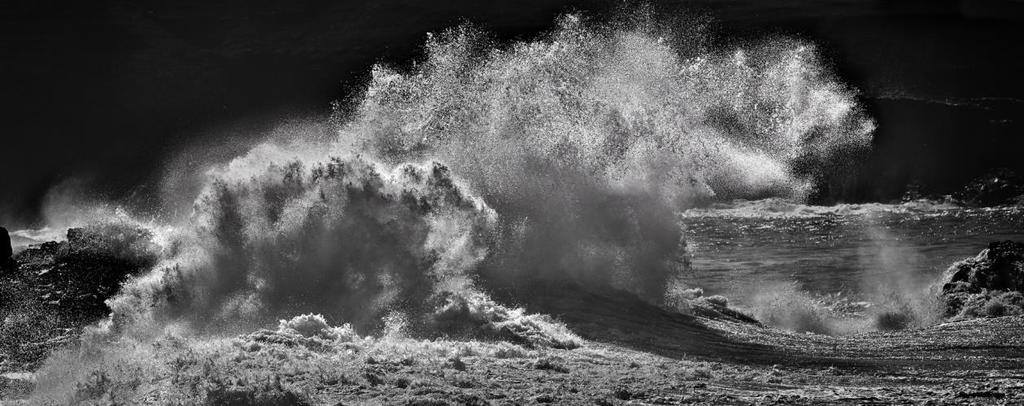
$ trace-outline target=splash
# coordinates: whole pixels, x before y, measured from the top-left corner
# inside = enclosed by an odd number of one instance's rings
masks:
[[[530,285],[561,282],[627,291],[661,305],[686,267],[685,243],[677,215],[683,209],[739,198],[778,197],[799,200],[806,196],[834,158],[868,146],[874,125],[855,103],[855,92],[836,81],[816,56],[813,45],[794,40],[773,40],[739,49],[705,51],[687,38],[667,38],[651,27],[601,27],[571,15],[560,19],[557,29],[535,41],[496,46],[483,33],[467,25],[427,38],[425,59],[407,71],[376,65],[364,92],[336,115],[337,138],[279,145],[269,141],[203,175],[177,179],[173,190],[199,190],[191,217],[163,235],[166,257],[152,272],[129,282],[111,303],[114,315],[105,328],[153,331],[152,326],[179,325],[200,332],[248,331],[299,313],[319,313],[332,323],[345,322],[362,331],[382,331],[387,315],[404,313],[413,331],[436,331],[439,324],[460,330],[484,327],[559,343],[557,323],[497,305],[491,298],[530,303]],[[460,323],[439,323],[436,317],[463,314]]]
[[[343,349],[366,336],[483,339],[528,347],[575,348],[584,342],[555,319],[505,304],[530,305],[534,286],[564,283],[618,293],[625,291],[654,304],[669,304],[688,263],[679,214],[686,209],[734,199],[776,197],[800,201],[812,191],[817,180],[835,170],[827,163],[869,144],[874,125],[855,103],[855,92],[835,80],[808,43],[777,39],[739,49],[706,51],[689,38],[667,38],[651,27],[602,27],[570,15],[561,19],[556,29],[535,41],[498,46],[468,25],[427,38],[425,58],[407,71],[376,65],[364,92],[337,111],[335,140],[291,140],[287,145],[268,141],[202,175],[192,171],[165,181],[165,190],[179,194],[198,190],[190,217],[158,232],[162,260],[151,271],[124,284],[119,295],[109,301],[113,316],[86,334],[83,351],[58,354],[45,369],[57,398],[77,398],[97,374],[119,364],[141,369],[123,376],[183,376],[181,371],[162,371],[165,365],[174,366],[186,351],[225,347],[223,340],[208,335],[252,333],[242,338],[247,349],[276,345]],[[171,219],[180,219],[181,196],[164,196]],[[155,345],[178,335],[207,338],[166,346]],[[123,390],[136,397],[138,385]],[[277,330],[261,330],[281,320]],[[723,298],[708,301],[726,307]]]
[[[525,186],[523,177],[532,171],[554,175],[556,170],[587,176],[615,190],[647,189],[677,203],[712,197],[716,199],[803,195],[811,185],[799,166],[805,161],[866,146],[874,125],[858,110],[852,92],[833,80],[816,59],[812,45],[791,41],[775,41],[745,49],[681,58],[685,50],[674,49],[664,37],[654,37],[645,30],[612,30],[588,28],[578,17],[568,16],[546,40],[516,44],[507,49],[488,48],[484,35],[467,26],[427,40],[427,59],[416,70],[404,74],[378,65],[352,122],[344,127],[341,137],[393,161],[418,156],[439,156],[480,185],[485,195],[506,193]]]
[[[376,326],[387,312],[399,310],[420,314],[422,305],[437,291],[465,291],[472,285],[468,271],[485,256],[484,239],[495,220],[495,213],[477,198],[464,192],[440,163],[404,164],[390,169],[359,157],[337,158],[307,167],[300,161],[263,166],[261,170],[249,172],[261,154],[253,154],[233,162],[210,183],[197,200],[192,226],[181,235],[167,264],[127,287],[126,292],[111,303],[115,316],[134,317],[136,308],[157,306],[165,311],[157,316],[185,323],[199,329],[257,326],[288,315],[312,311],[365,328]]]
[[[813,45],[792,41],[774,41],[744,49],[703,53],[670,45],[688,43],[685,38],[670,42],[646,27],[623,29],[591,27],[574,15],[562,18],[557,29],[541,40],[493,48],[483,34],[467,26],[428,38],[425,61],[407,73],[377,65],[364,95],[341,130],[339,144],[394,163],[427,158],[442,160],[461,176],[502,216],[499,243],[482,265],[484,276],[497,285],[515,285],[530,279],[566,279],[627,290],[653,301],[660,301],[666,286],[683,269],[682,233],[675,218],[678,210],[723,199],[775,196],[801,200],[813,187],[815,174],[826,171],[816,163],[867,145],[874,125],[856,106],[853,92],[832,79],[815,57]]]

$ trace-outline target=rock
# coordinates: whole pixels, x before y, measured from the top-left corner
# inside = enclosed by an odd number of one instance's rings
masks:
[[[84,229],[80,228],[69,228],[66,234],[66,238],[69,243],[76,244],[80,244],[86,240],[85,235]]]
[[[969,205],[985,207],[1012,204],[1019,204],[1021,196],[1024,195],[1024,182],[1013,172],[1007,169],[999,169],[983,176],[976,178],[966,185],[956,196],[958,200]]]
[[[941,280],[940,300],[944,305],[944,317],[954,319],[963,319],[979,317],[993,317],[1008,315],[1024,314],[1024,243],[1010,241],[990,242],[989,247],[974,257],[957,262],[945,271]]]
[[[29,247],[13,257],[16,266],[15,271],[0,272],[0,321],[0,355],[27,368],[37,366],[45,357],[48,350],[63,345],[63,341],[54,341],[108,316],[110,310],[105,301],[117,293],[117,288],[129,277],[149,270],[158,260],[160,251],[147,230],[129,223],[92,225],[68,231],[69,241],[56,242],[52,241]],[[6,245],[7,232],[0,234],[0,249]]]
[[[0,227],[0,271],[6,272],[14,269],[16,265],[12,257],[13,255],[13,250],[9,233],[7,229],[3,227]]]
[[[985,289],[991,290],[1018,291],[1024,290],[1024,243],[1009,241],[991,242],[988,247],[976,256],[956,263],[947,270],[943,278],[943,290],[958,289],[967,289],[971,292],[978,292]]]

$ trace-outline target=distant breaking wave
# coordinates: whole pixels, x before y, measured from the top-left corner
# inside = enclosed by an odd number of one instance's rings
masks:
[[[528,337],[555,330],[546,321],[492,302],[488,295],[533,283],[562,282],[628,291],[659,305],[686,267],[684,236],[676,215],[683,209],[734,199],[777,197],[799,201],[813,189],[816,178],[832,170],[829,164],[869,145],[874,124],[857,105],[854,91],[837,81],[819,61],[812,45],[794,40],[772,40],[740,49],[709,51],[689,47],[690,39],[655,34],[655,27],[614,28],[591,25],[572,15],[562,18],[555,30],[535,41],[496,46],[473,27],[461,27],[428,38],[425,59],[406,72],[376,65],[364,92],[337,113],[338,137],[328,146],[264,144],[206,174],[189,220],[160,231],[164,261],[148,274],[129,282],[111,303],[115,314],[106,326],[119,331],[137,326],[182,325],[198,331],[235,331],[270,325],[278,318],[314,311],[369,332],[381,329],[385,318],[402,317],[410,329],[434,336],[453,330],[452,314],[470,320],[469,330],[499,325]]]

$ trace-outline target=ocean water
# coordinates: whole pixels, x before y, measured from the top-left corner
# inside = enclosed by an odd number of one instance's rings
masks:
[[[515,292],[505,306],[534,300],[526,284],[572,282],[592,289],[624,291],[659,306],[671,296],[686,263],[680,240],[702,248],[705,231],[680,228],[679,210],[718,202],[769,197],[801,201],[821,178],[845,169],[836,163],[870,148],[875,122],[858,103],[857,91],[842,83],[811,42],[777,37],[715,50],[702,45],[700,33],[640,21],[623,25],[594,25],[578,15],[566,15],[548,33],[530,41],[496,44],[474,26],[461,26],[427,37],[423,59],[410,68],[374,65],[364,91],[345,102],[328,122],[334,137],[307,137],[324,132],[308,129],[272,134],[243,154],[230,153],[193,166],[194,173],[169,177],[170,190],[195,192],[164,195],[162,201],[184,203],[186,216],[165,216],[140,225],[151,230],[161,249],[159,265],[125,284],[110,304],[118,328],[150,331],[168,325],[185,325],[196,332],[242,332],[299,314],[319,313],[333,323],[350,323],[362,333],[382,331],[389,316],[399,313],[414,328],[439,334],[437,309],[462,303],[491,303],[485,297],[495,292]],[[103,209],[58,206],[43,209],[67,218],[78,212],[101,222],[116,217]],[[50,236],[45,230],[15,233],[23,242]],[[60,233],[70,224],[49,224]],[[71,195],[53,201],[81,202]]]
[[[1024,207],[967,208],[941,202],[917,201],[899,204],[870,204],[826,206],[807,206],[776,199],[757,201],[741,201],[685,211],[681,216],[686,232],[692,263],[688,283],[703,288],[707,294],[723,294],[739,304],[750,304],[750,298],[779,284],[791,284],[812,295],[844,295],[859,300],[870,300],[879,294],[922,290],[935,282],[952,263],[977,254],[992,241],[1024,238]]]
[[[326,336],[498,339],[563,349],[581,345],[574,331],[554,317],[568,310],[589,319],[631,328],[672,307],[687,311],[696,288],[719,295],[768,324],[786,329],[840,335],[879,328],[816,313],[815,297],[829,296],[825,304],[856,302],[863,320],[895,310],[920,324],[931,323],[921,294],[951,262],[979,252],[990,241],[1024,235],[1020,208],[974,209],[933,201],[817,207],[800,204],[821,178],[844,173],[871,144],[875,121],[858,104],[857,91],[841,82],[808,41],[772,38],[734,48],[708,50],[686,33],[651,27],[594,26],[571,14],[541,39],[497,46],[477,28],[465,26],[427,37],[424,59],[409,69],[375,65],[364,90],[328,120],[337,137],[309,139],[297,133],[283,140],[270,136],[244,153],[216,157],[167,182],[188,183],[164,201],[185,201],[189,214],[142,220],[121,209],[49,207],[46,212],[89,214],[68,223],[14,233],[21,245],[61,235],[72,223],[119,222],[117,229],[146,228],[152,240],[109,254],[158,257],[156,265],[124,283],[108,302],[112,315],[87,331],[83,340],[104,356],[77,354],[49,360],[50,382],[63,397],[94,371],[123,362],[124,348],[141,348],[142,369],[158,377],[178,352],[154,353],[163,336],[180,336],[196,347],[216,346],[221,337],[248,334],[277,325],[280,333],[309,331]],[[570,287],[555,300],[536,286]]]

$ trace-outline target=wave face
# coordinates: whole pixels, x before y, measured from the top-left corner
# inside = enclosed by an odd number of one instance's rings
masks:
[[[629,29],[589,26],[575,16],[567,16],[552,33],[536,41],[497,47],[470,26],[428,38],[425,59],[407,72],[376,65],[365,91],[345,114],[337,113],[338,139],[329,147],[263,145],[208,174],[190,221],[179,226],[162,267],[132,282],[113,303],[116,321],[147,319],[211,328],[231,324],[263,324],[288,315],[314,311],[367,329],[378,328],[387,315],[398,311],[423,326],[434,309],[449,308],[468,297],[491,308],[485,294],[538,282],[566,281],[582,285],[625,290],[660,304],[685,267],[685,246],[677,212],[689,207],[736,198],[773,197],[800,199],[810,191],[825,161],[868,145],[874,125],[856,105],[853,92],[834,79],[815,57],[813,45],[784,39],[717,53],[686,47],[687,38],[667,40],[650,27]]]

